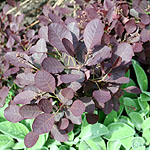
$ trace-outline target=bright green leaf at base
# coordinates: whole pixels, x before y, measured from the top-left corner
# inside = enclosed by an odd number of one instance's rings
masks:
[[[14,140],[10,137],[6,135],[0,134],[0,150],[4,150],[8,148],[11,148],[14,144]]]
[[[121,145],[120,140],[116,140],[118,141],[108,141],[107,146],[107,150],[120,150]]]
[[[134,70],[136,75],[137,81],[141,90],[144,91],[146,91],[148,88],[148,80],[146,75],[144,71],[141,66],[138,65],[135,61],[134,59],[133,62],[132,60]]]
[[[29,131],[27,128],[27,127],[20,123],[12,123],[8,121],[3,121],[5,122],[1,122],[0,125],[0,131],[5,134],[10,136],[16,139],[20,139],[24,140],[24,139],[27,133],[28,135]]]
[[[118,140],[129,137],[135,134],[135,133],[134,129],[127,125],[127,124],[119,122],[115,123],[113,123],[108,126],[109,133],[106,135],[104,135],[104,138],[108,139],[109,141],[113,141]]]

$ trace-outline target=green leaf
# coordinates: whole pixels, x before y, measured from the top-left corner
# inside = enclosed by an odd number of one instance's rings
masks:
[[[132,148],[135,149],[136,149],[144,145],[145,141],[142,137],[134,137],[132,141]]]
[[[129,150],[131,148],[132,144],[133,136],[126,138],[120,140],[120,141],[123,146],[123,148],[124,146],[126,150]]]
[[[133,128],[134,128],[134,124],[131,122],[130,118],[126,117],[128,116],[123,116],[123,115],[119,118],[118,122],[121,122],[126,124]]]
[[[81,142],[79,145],[79,150],[106,150],[106,146],[105,141],[100,137],[96,137],[98,138],[90,139],[86,140]]]
[[[91,150],[90,146],[84,141],[82,141],[79,145],[79,150]]]
[[[138,131],[140,131],[142,127],[142,124],[144,120],[142,116],[137,112],[132,112],[129,114],[129,118],[130,117],[132,122],[135,126]]]
[[[13,149],[20,149],[18,150],[22,149],[25,149],[27,147],[24,145],[24,141],[22,140],[18,141],[14,146]]]
[[[142,137],[146,140],[146,144],[147,146],[150,145],[150,128],[147,128],[143,130]],[[148,123],[148,125],[149,125],[149,124]]]
[[[142,126],[143,131],[144,130],[148,128],[150,128],[150,118],[147,118],[147,119],[143,121]]]
[[[27,128],[27,127],[20,123],[12,123],[8,121],[3,121],[5,122],[1,122],[0,125],[0,131],[5,134],[10,136],[16,139],[22,139],[23,140],[27,133],[28,135],[29,131]]]
[[[56,145],[52,145],[50,148],[50,150],[59,150],[59,149]]]
[[[0,134],[0,148],[1,150],[5,150],[5,149],[13,147],[14,143],[14,140],[10,137],[6,135]]]
[[[54,145],[59,146],[57,145],[61,145],[62,144],[58,141],[50,138],[49,137],[45,144],[45,146],[49,148],[53,146]]]
[[[91,150],[106,150],[106,146],[105,141],[100,137],[98,137],[91,140],[91,139],[84,141],[90,146]]]
[[[108,133],[108,131],[107,127],[102,124],[98,123],[97,123],[93,125],[90,124],[85,127],[81,130],[81,134],[80,132],[79,138],[81,138],[81,140],[93,139],[94,138],[104,135]]]
[[[59,148],[59,150],[69,150],[69,147],[65,145],[61,145]]]
[[[144,93],[140,94],[141,101],[150,101],[150,96]]]
[[[148,80],[146,75],[144,71],[141,66],[140,66],[137,64],[136,63],[134,60],[132,62],[134,70],[136,75],[137,81],[141,90],[144,91],[146,91],[148,88]]]
[[[145,146],[142,146],[135,149],[136,150],[145,150]]]
[[[132,99],[128,97],[124,97],[123,100],[123,102],[125,106],[126,113],[128,114],[132,112],[138,111],[140,108],[138,104],[138,103],[137,99]]]
[[[134,129],[127,125],[127,124],[119,122],[115,123],[113,123],[108,126],[109,132],[108,134],[104,135],[104,139],[105,138],[108,140],[113,141],[118,140],[129,137],[135,134],[135,133]]]
[[[150,110],[150,108],[148,102],[144,101],[141,101],[141,98],[138,98],[138,102],[141,108],[141,112],[144,113],[145,116]]]
[[[108,141],[107,146],[107,150],[120,150],[121,145],[120,140],[116,140],[118,141]]]
[[[111,123],[117,121],[117,112],[113,110],[105,117],[104,123],[102,123],[106,126],[107,126]]]

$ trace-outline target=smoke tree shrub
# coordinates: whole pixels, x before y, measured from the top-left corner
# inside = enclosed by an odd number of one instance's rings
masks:
[[[125,77],[133,56],[136,55],[140,57],[137,53],[142,52],[144,43],[149,41],[149,26],[150,20],[146,6],[146,1],[142,4],[136,4],[134,0],[132,7],[125,1],[115,1],[107,0],[94,2],[90,1],[86,3],[80,0],[76,0],[76,3],[66,3],[64,8],[59,7],[53,8],[47,4],[43,9],[43,14],[38,17],[40,23],[38,30],[28,29],[21,24],[23,20],[24,15],[22,14],[16,17],[7,13],[10,5],[6,5],[0,15],[0,35],[1,39],[0,50],[0,61],[1,79],[0,84],[1,88],[9,78],[20,88],[16,95],[5,110],[4,114],[7,120],[15,123],[25,119],[34,119],[31,132],[26,135],[25,140],[26,147],[32,147],[38,139],[40,134],[50,132],[51,137],[61,142],[67,141],[68,137],[67,133],[74,129],[74,124],[78,125],[82,123],[81,115],[85,112],[88,123],[93,124],[99,120],[98,115],[94,113],[94,110],[103,110],[106,114],[110,113],[113,109],[117,111],[119,108],[119,98],[123,95],[123,91],[139,94],[141,91],[136,87],[132,86],[125,89],[121,89],[121,84],[129,82],[129,78]],[[0,91],[1,108],[4,104],[9,88],[4,86]],[[74,5],[78,8],[74,17],[71,9]]]

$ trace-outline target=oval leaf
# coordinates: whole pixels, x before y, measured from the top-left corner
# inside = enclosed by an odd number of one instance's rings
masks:
[[[26,126],[20,123],[15,123],[15,124],[8,121],[3,121],[5,122],[1,122],[0,125],[0,131],[4,134],[8,135],[13,138],[18,139],[24,140],[26,134],[30,132],[29,131]]]
[[[69,141],[68,140],[68,135],[67,134],[63,134],[58,130],[59,129],[55,126],[54,125],[51,131],[51,134],[52,138],[53,138],[58,141],[63,142]]]
[[[104,32],[104,25],[103,25],[101,20],[97,19],[93,19],[95,20],[90,21],[87,25],[84,31],[83,38],[84,36],[84,42],[87,48],[87,49],[91,49],[92,48],[97,44],[101,42],[101,39]]]
[[[79,116],[85,111],[85,106],[83,102],[79,100],[76,100],[76,102],[75,100],[70,108],[70,111],[74,114],[72,115]]]
[[[40,108],[36,105],[27,104],[27,105],[22,106],[19,111],[19,112],[21,115],[23,117],[27,119],[31,119],[37,117],[40,113],[41,115],[41,111],[42,112]]]
[[[61,92],[62,96],[66,98],[67,99],[72,99],[74,96],[74,91],[70,88],[65,88],[61,90]]]
[[[59,121],[59,125],[58,125],[60,130],[65,130],[69,125],[69,120],[66,118],[62,118],[60,122]]]
[[[64,38],[63,37],[62,42],[63,44],[66,49],[66,50],[73,58],[74,54],[74,49],[73,45],[68,39]]]
[[[34,99],[35,96],[37,96],[37,93],[29,90],[25,91],[24,91],[15,96],[14,100],[12,101],[16,104],[25,104],[29,103],[32,99]]]
[[[135,61],[131,61],[133,62],[133,67],[136,75],[137,81],[141,90],[144,91],[146,91],[148,88],[148,80],[146,75],[143,69],[142,70],[142,66],[141,68]]]
[[[34,132],[38,134],[41,134],[46,133],[50,131],[51,131],[52,128],[54,124],[55,119],[54,121],[54,115],[45,113],[44,113],[42,114],[41,114],[35,118],[35,119],[32,126]]]
[[[56,59],[51,57],[48,57],[44,59],[42,63],[42,66],[44,70],[50,73],[54,73],[53,74],[62,72],[64,69],[64,67],[61,62]]]
[[[111,95],[109,91],[99,90],[95,90],[93,93],[93,97],[100,103],[105,103],[111,99]]]
[[[51,45],[55,47],[60,51],[66,52],[66,50],[62,42],[62,39],[65,38],[70,40],[71,42],[72,40],[72,36],[69,30],[62,24],[55,23],[51,23],[48,28],[48,38]]]
[[[5,118],[9,121],[15,123],[20,121],[24,119],[19,113],[19,111],[20,107],[16,105],[11,105],[5,109],[4,114]]]
[[[38,105],[43,112],[47,113],[51,113],[52,112],[52,108],[53,108],[50,100],[46,99],[41,99],[38,104]]]
[[[33,147],[36,143],[39,137],[39,135],[32,131],[28,133],[25,137],[24,142],[26,147],[29,148]]]
[[[104,138],[105,138],[110,141],[113,141],[129,137],[135,134],[135,130],[131,127],[124,123],[119,122],[117,123],[113,123],[108,126],[109,133],[105,135],[104,134]]]
[[[65,74],[60,76],[60,80],[64,83],[68,83],[73,82],[79,79],[81,77],[79,75],[75,74]]]
[[[35,83],[37,87],[41,90],[47,92],[51,92],[52,94],[55,90],[55,78],[49,73],[43,70],[42,71],[38,71],[35,76]]]
[[[121,57],[122,59],[122,63],[125,64],[129,63],[134,55],[133,49],[131,45],[127,43],[120,43],[117,48],[117,49],[114,54],[116,54],[116,55]]]

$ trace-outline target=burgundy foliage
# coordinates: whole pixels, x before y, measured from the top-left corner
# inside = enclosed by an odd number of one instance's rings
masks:
[[[76,11],[76,16],[70,18],[72,12],[65,3],[65,9],[61,9],[45,6],[43,9],[43,14],[39,16],[40,27],[36,30],[32,29],[28,29],[22,25],[24,15],[22,14],[15,17],[11,14],[7,15],[8,7],[4,7],[0,15],[0,37],[1,41],[0,46],[0,107],[3,107],[9,88],[3,86],[8,78],[12,80],[19,88],[16,95],[5,110],[4,114],[7,120],[15,123],[24,119],[28,119],[35,118],[32,127],[32,131],[26,135],[25,140],[26,147],[32,147],[38,139],[40,134],[50,132],[51,137],[61,142],[67,141],[68,137],[67,133],[73,130],[74,124],[80,125],[82,122],[81,114],[86,112],[86,118],[88,123],[93,124],[97,122],[99,118],[94,112],[95,109],[102,110],[107,114],[114,110],[119,110],[119,99],[123,94],[123,90],[127,92],[139,94],[141,91],[135,87],[129,87],[125,89],[121,89],[121,85],[130,81],[124,76],[129,67],[133,56],[145,63],[150,62],[150,56],[150,18],[146,8],[147,4],[141,4],[143,1],[133,2],[132,8],[126,1],[108,0],[104,0],[104,2],[88,1],[85,2],[76,0],[76,5],[81,8]],[[8,0],[8,4],[12,6],[16,6],[15,1]]]

